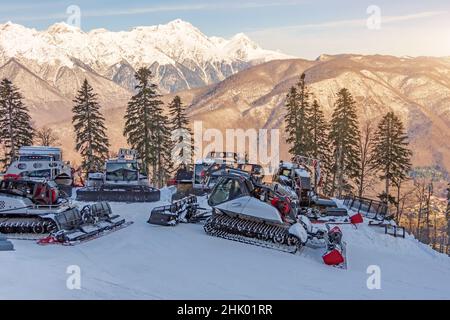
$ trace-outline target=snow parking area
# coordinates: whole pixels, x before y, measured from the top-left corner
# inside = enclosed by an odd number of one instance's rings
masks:
[[[131,226],[94,240],[73,247],[57,246],[39,246],[35,242],[14,240],[15,252],[0,252],[0,299],[7,299],[450,299],[450,259],[409,238],[403,239],[385,235],[382,229],[361,225],[356,229],[350,225],[342,226],[347,247],[348,269],[344,270],[325,266],[320,258],[324,250],[307,248],[300,254],[295,255],[212,237],[206,235],[201,224],[181,224],[175,227],[152,226],[146,223],[152,208],[162,203],[138,204],[111,203],[113,211],[134,222]],[[369,276],[366,271],[369,265],[378,265],[381,271],[381,290],[368,290],[366,283]],[[67,268],[73,264],[81,268],[81,290],[69,290],[66,285],[68,277]]]

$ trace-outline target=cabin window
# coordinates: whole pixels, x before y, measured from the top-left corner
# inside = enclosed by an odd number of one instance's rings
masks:
[[[210,197],[209,201],[212,206],[217,205],[221,203],[235,199],[243,195],[243,192],[240,185],[239,181],[236,179],[223,179],[219,181]]]

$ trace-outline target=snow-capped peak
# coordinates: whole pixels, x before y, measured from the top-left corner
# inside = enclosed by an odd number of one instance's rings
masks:
[[[238,33],[230,39],[226,46],[230,52],[241,52],[244,56],[250,52],[250,51],[261,50],[262,50],[260,47],[247,36],[243,33]]]
[[[195,28],[192,24],[183,20],[179,19],[175,19],[167,23],[166,26],[174,27],[179,28]]]
[[[10,27],[14,25],[11,21],[7,21],[6,23],[2,24],[0,24],[0,29],[2,30]]]
[[[77,26],[70,25],[64,22],[58,22],[60,23],[56,23],[49,27],[46,32],[50,34],[56,34],[74,32],[82,32],[80,28],[76,27]]]
[[[242,33],[238,33],[232,37],[231,40],[232,41],[237,41],[248,42],[252,42],[248,36],[246,34]]]
[[[17,54],[28,59],[37,59],[42,62],[47,58],[52,59],[67,60],[67,57],[73,57],[91,65],[111,65],[124,60],[128,61],[133,65],[149,63],[156,61],[161,64],[181,62],[186,59],[195,61],[199,63],[228,61],[237,59],[247,61],[254,59],[270,60],[275,58],[282,59],[288,57],[277,52],[264,50],[242,33],[237,34],[228,40],[217,37],[208,37],[190,23],[180,19],[176,19],[166,24],[146,27],[137,27],[127,32],[112,32],[105,29],[96,29],[85,34],[80,28],[61,22],[51,26],[46,30],[41,32],[9,22],[0,26],[0,51]],[[11,42],[6,39],[21,39],[20,43],[16,41]]]
[[[30,29],[23,26],[19,24],[16,24],[10,21],[7,22],[3,24],[0,24],[0,31],[3,32],[13,32],[18,33],[26,31],[26,30],[31,31],[37,31],[34,29]]]
[[[110,69],[119,64],[127,63],[135,69],[144,66],[170,67],[156,72],[162,77],[171,77],[165,73],[176,72],[177,81],[188,83],[190,79],[200,77],[206,84],[223,79],[240,70],[231,65],[237,64],[243,67],[276,59],[293,58],[274,51],[264,50],[241,32],[229,39],[217,37],[208,37],[190,23],[180,19],[176,19],[166,24],[136,27],[128,31],[114,32],[103,29],[95,29],[85,33],[79,28],[63,22],[57,23],[42,32],[9,22],[0,26],[0,66],[13,57],[29,66],[30,62],[37,62],[33,70],[38,73],[46,63],[55,66],[75,67],[73,61],[79,61],[101,75],[110,76]],[[186,70],[196,74],[185,76]],[[198,86],[199,80],[195,80]],[[180,68],[181,64],[185,69]]]

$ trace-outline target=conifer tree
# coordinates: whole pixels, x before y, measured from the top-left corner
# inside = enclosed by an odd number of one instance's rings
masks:
[[[399,118],[392,112],[388,112],[382,119],[379,124],[374,136],[374,141],[372,151],[373,157],[372,164],[372,168],[380,172],[380,177],[385,183],[385,188],[384,192],[380,197],[387,203],[391,198],[390,194],[390,187],[395,182],[397,183],[405,179],[411,167],[410,159],[412,154],[408,147],[408,138],[405,132],[403,124]]]
[[[309,100],[310,98],[310,94],[305,81],[305,75],[303,72],[296,86],[291,88],[287,96],[286,101],[287,113],[285,118],[286,126],[286,131],[288,135],[287,142],[291,144],[292,146],[289,151],[293,157],[300,155],[305,156],[309,156],[311,153],[311,142],[312,138],[311,135],[310,118],[311,108]]]
[[[28,108],[22,102],[23,97],[11,81],[5,78],[0,82],[0,143],[3,145],[4,153],[3,159],[0,159],[2,165],[7,167],[18,153],[19,148],[23,146],[32,145],[34,132],[31,122],[31,118],[28,112]]]
[[[97,100],[97,95],[86,79],[85,79],[74,100],[75,105],[72,109],[73,115],[72,120],[76,137],[76,144],[75,149],[80,153],[83,160],[81,165],[82,171],[89,172],[101,171],[105,161],[108,157],[109,140],[106,133],[105,120],[100,110],[101,107]]]
[[[163,112],[163,104],[157,91],[157,85],[151,82],[152,74],[149,68],[140,68],[137,72],[135,76],[137,83],[135,88],[137,92],[130,100],[126,109],[124,134],[130,146],[138,152],[143,164],[145,171],[151,175],[152,180],[156,185],[161,186],[168,175],[170,157],[168,156],[171,152],[170,133],[167,116]]]
[[[285,118],[285,124],[287,137],[286,141],[291,145],[291,149],[290,147],[289,152],[292,156],[296,149],[296,127],[298,107],[297,90],[295,86],[290,88],[290,89],[287,95],[285,104],[287,110]]]
[[[329,131],[329,126],[326,120],[323,112],[321,107],[316,99],[312,103],[310,118],[309,116],[309,121],[311,137],[311,145],[310,156],[315,159],[318,159],[321,163],[321,170],[322,182],[326,182],[326,177],[330,172],[332,160],[328,137]],[[320,181],[317,181],[317,177],[315,177],[314,185],[317,186]]]
[[[158,187],[163,187],[173,171],[173,159],[172,161],[173,143],[171,133],[172,132],[169,123],[169,118],[164,114],[163,113],[155,115],[155,124],[157,124],[155,131],[154,142],[154,148],[156,156],[156,162],[155,166],[156,170],[154,176]]]
[[[352,187],[351,182],[357,175],[359,170],[360,156],[358,145],[359,133],[355,102],[349,91],[345,87],[338,92],[334,111],[332,115],[330,136],[330,140],[333,150],[333,170],[332,193],[342,198],[343,193],[351,191]]]
[[[193,150],[194,152],[193,136],[191,128],[189,126],[189,120],[186,114],[186,111],[179,96],[175,96],[171,103],[169,105],[172,127],[172,142],[174,143],[173,152],[175,152],[174,157],[179,166],[176,169],[184,168],[187,169],[192,169]]]

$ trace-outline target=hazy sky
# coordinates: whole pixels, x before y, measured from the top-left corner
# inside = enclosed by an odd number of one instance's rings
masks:
[[[77,5],[81,10],[81,28],[86,31],[96,28],[104,28],[115,31],[128,30],[136,26],[160,24],[179,18],[190,22],[206,34],[229,37],[238,32],[243,32],[264,47],[270,49],[278,49],[289,54],[312,59],[321,54],[351,53],[407,55],[415,56],[420,55],[450,56],[450,0],[444,0],[388,0],[336,0],[229,0],[225,1],[187,0],[157,0],[153,1],[133,0],[106,0],[52,1],[18,0],[12,1],[0,0],[0,23],[10,21],[43,30],[57,21],[66,21],[68,17],[66,10],[71,5]]]

